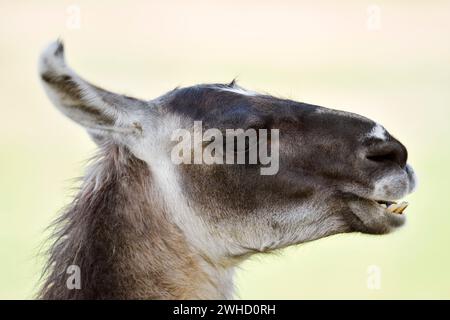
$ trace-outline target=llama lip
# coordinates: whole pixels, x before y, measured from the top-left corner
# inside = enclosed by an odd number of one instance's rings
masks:
[[[409,203],[404,201],[398,203],[394,201],[389,201],[377,200],[376,202],[386,210],[386,211],[397,214],[403,214],[404,210],[408,207]]]

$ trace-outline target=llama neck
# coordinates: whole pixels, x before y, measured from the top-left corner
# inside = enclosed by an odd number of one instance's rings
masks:
[[[156,186],[152,185],[151,173],[147,165],[133,156],[124,148],[113,145],[102,148],[103,154],[94,165],[86,178],[78,195],[70,207],[56,222],[59,228],[55,233],[56,241],[50,249],[50,258],[47,270],[47,278],[40,296],[45,299],[216,299],[231,298],[232,270],[216,265],[196,252],[187,242],[183,232],[169,220],[170,215],[165,211]],[[68,287],[68,281],[78,281],[67,273],[69,266],[79,266],[79,289],[75,286]]]

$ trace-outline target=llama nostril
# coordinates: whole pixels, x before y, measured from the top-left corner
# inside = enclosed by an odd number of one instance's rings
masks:
[[[377,162],[387,162],[391,161],[392,162],[396,162],[397,157],[395,153],[391,152],[387,152],[389,153],[376,154],[372,155],[368,155],[366,158],[372,161]]]
[[[366,156],[367,160],[381,164],[392,164],[394,163],[399,165],[400,167],[405,168],[407,160],[407,151],[405,147],[401,144],[397,142],[393,142],[388,145],[377,146],[368,152]]]

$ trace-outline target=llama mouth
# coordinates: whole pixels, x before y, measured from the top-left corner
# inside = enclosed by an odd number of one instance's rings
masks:
[[[343,215],[346,217],[352,231],[361,232],[367,234],[387,234],[395,230],[404,225],[406,218],[404,212],[408,204],[400,200],[399,201],[385,200],[377,200],[358,196],[347,202],[351,211],[351,215]]]
[[[398,203],[394,201],[389,201],[379,200],[374,201],[379,205],[385,209],[385,211],[396,214],[403,214],[404,210],[408,207],[409,203],[404,201]]]

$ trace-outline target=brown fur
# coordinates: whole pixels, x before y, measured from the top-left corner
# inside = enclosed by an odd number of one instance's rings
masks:
[[[54,236],[56,240],[50,249],[50,258],[46,269],[47,277],[39,296],[44,299],[161,299],[206,298],[200,292],[206,284],[215,286],[200,266],[202,259],[193,252],[187,244],[180,230],[170,222],[159,200],[158,190],[151,184],[151,173],[145,163],[137,159],[124,147],[110,144],[101,147],[101,151],[95,162],[91,167],[92,173],[86,177],[76,198],[64,213],[55,223],[56,229]],[[68,265],[78,265],[81,270],[82,290],[69,290],[66,285],[68,276],[66,272]]]

